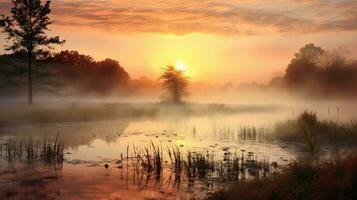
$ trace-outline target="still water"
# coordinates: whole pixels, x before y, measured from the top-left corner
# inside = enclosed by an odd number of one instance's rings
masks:
[[[224,159],[226,155],[248,156],[248,152],[257,160],[282,166],[292,161],[306,158],[310,156],[304,144],[274,140],[274,127],[277,122],[295,118],[304,108],[297,109],[283,108],[270,111],[266,110],[259,112],[245,112],[226,115],[221,114],[193,116],[163,116],[155,118],[124,119],[97,121],[93,122],[57,123],[11,127],[1,127],[0,132],[0,141],[5,144],[9,137],[19,140],[40,140],[44,138],[53,139],[58,135],[65,146],[64,155],[65,161],[58,165],[45,165],[38,162],[29,164],[21,161],[9,162],[5,159],[0,159],[0,197],[20,199],[26,198],[61,199],[73,198],[78,199],[179,199],[203,198],[208,192],[227,185],[229,181],[216,181],[217,177],[210,179],[202,178],[189,179],[185,176],[179,177],[173,173],[168,154],[169,149],[176,148],[186,157],[189,152],[213,155],[216,161]],[[137,173],[130,158],[134,157],[133,150],[144,152],[145,147],[150,149],[152,145],[162,149],[163,171],[159,178],[151,173]],[[348,121],[355,120],[354,110],[341,107],[336,112],[330,111],[338,108],[325,108],[316,110],[321,119]],[[335,148],[329,146],[324,146],[319,153],[323,157],[332,157]],[[254,126],[254,134],[241,135],[243,129],[252,130]],[[350,151],[350,149],[341,148],[341,151]]]

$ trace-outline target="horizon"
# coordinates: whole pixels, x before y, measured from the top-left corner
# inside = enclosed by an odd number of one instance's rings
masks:
[[[0,45],[4,46],[0,51],[0,199],[159,199],[246,200],[357,199],[357,42],[357,0],[345,0],[101,0],[0,0]]]
[[[295,53],[307,43],[313,43],[327,50],[343,49],[351,58],[356,59],[357,49],[357,39],[355,35],[357,31],[356,17],[352,11],[357,8],[357,2],[349,1],[298,1],[294,0],[276,1],[265,5],[261,0],[251,1],[232,1],[228,3],[220,0],[196,2],[191,0],[182,0],[186,8],[178,3],[172,4],[161,1],[129,1],[119,2],[111,0],[103,1],[52,1],[52,18],[54,22],[49,35],[56,34],[67,41],[63,46],[56,47],[55,51],[67,50],[75,50],[82,54],[90,55],[96,60],[102,60],[108,58],[118,60],[134,80],[143,76],[156,80],[160,73],[161,68],[170,65],[185,64],[188,77],[194,82],[209,82],[215,84],[223,84],[230,81],[235,85],[254,82],[265,84],[277,76],[282,76]],[[11,2],[0,0],[0,14],[7,14]],[[4,46],[5,40],[1,40],[0,45]],[[329,16],[324,16],[323,12],[329,12]],[[0,37],[4,39],[4,34],[0,33]],[[7,53],[1,48],[0,53]],[[70,10],[78,9],[75,13]]]

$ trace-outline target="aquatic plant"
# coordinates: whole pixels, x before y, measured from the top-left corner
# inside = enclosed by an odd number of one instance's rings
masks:
[[[58,134],[54,140],[49,140],[45,139],[34,141],[30,138],[27,140],[20,140],[16,138],[9,137],[5,142],[0,144],[0,157],[7,159],[8,161],[19,160],[24,160],[24,159],[28,162],[39,161],[43,161],[47,163],[56,163],[63,162],[64,158],[64,145],[59,139]]]
[[[265,139],[267,138],[269,132],[266,128],[262,127],[256,128],[258,127],[250,126],[242,126],[238,127],[234,126],[228,126],[218,127],[218,129],[215,125],[213,128],[213,132],[218,139],[222,141],[226,140],[229,141],[252,141],[261,142]]]
[[[310,162],[292,162],[281,170],[273,175],[263,179],[254,179],[250,181],[236,183],[228,188],[214,192],[206,197],[207,200],[224,200],[237,199],[238,195],[240,200],[260,200],[283,199],[350,199],[357,199],[357,191],[355,190],[357,179],[357,155],[350,155],[343,159],[325,161],[314,164]]]
[[[196,152],[188,151],[184,153],[179,147],[175,146],[171,147],[172,148],[167,147],[167,154],[165,156],[161,146],[151,143],[151,145],[142,148],[140,151],[138,147],[133,146],[134,152],[133,157],[132,168],[136,174],[137,173],[154,174],[158,180],[161,176],[165,167],[164,164],[172,170],[171,172],[175,175],[175,180],[179,179],[183,176],[187,178],[191,183],[196,179],[215,179],[216,181],[227,182],[240,180],[244,180],[248,177],[264,177],[270,173],[270,165],[269,160],[263,159],[259,161],[256,155],[252,152],[248,152],[247,156],[244,156],[244,151],[242,151],[242,155],[240,157],[237,153],[233,154],[229,152],[225,152],[222,157],[216,157],[213,153],[205,152]],[[170,162],[166,160],[163,163],[164,157],[168,158]],[[139,165],[142,170],[139,170]]]
[[[155,172],[157,178],[159,178],[161,174],[163,167],[162,162],[163,164],[163,155],[162,157],[163,152],[161,147],[157,146],[156,146],[152,143],[150,147],[144,147],[144,150],[140,153],[136,154],[141,163],[141,165],[148,173]]]
[[[170,150],[169,146],[167,149],[168,155],[173,166],[174,171],[176,175],[176,177],[179,177],[181,174],[183,167],[183,161],[182,154],[180,150],[177,146],[173,146]]]
[[[298,117],[298,123],[300,127],[301,132],[303,133],[304,139],[308,147],[310,152],[313,153],[315,152],[316,146],[315,133],[317,125],[318,122],[316,113],[313,113],[305,111]]]
[[[300,114],[296,120],[288,120],[279,122],[275,125],[274,134],[274,138],[284,141],[302,142],[306,144],[307,149],[312,153],[315,153],[319,144],[320,145],[325,144],[337,146],[338,143],[351,144],[355,145],[357,142],[357,126],[356,122],[344,123],[328,120],[318,120],[316,113],[311,113],[306,111],[306,112]]]

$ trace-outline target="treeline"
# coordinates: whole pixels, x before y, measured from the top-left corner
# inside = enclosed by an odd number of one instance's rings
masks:
[[[284,76],[280,79],[275,79],[271,82],[274,84],[280,84],[281,87],[285,88],[294,93],[299,93],[311,96],[322,96],[357,97],[357,60],[348,59],[348,58],[339,52],[329,52],[313,44],[307,44],[296,53],[287,68]]]
[[[110,59],[105,59],[105,60],[96,62],[92,57],[86,55],[82,55],[75,51],[63,51],[59,53],[48,59],[48,62],[53,63],[58,68],[57,75],[67,80],[71,85],[75,85],[81,91],[87,92],[106,93],[127,85],[130,80],[130,76],[125,70],[119,63],[118,61]]]
[[[102,61],[96,61],[90,56],[81,54],[75,51],[63,51],[54,54],[43,59],[38,59],[34,62],[33,71],[33,77],[35,92],[50,92],[58,95],[74,95],[93,94],[97,95],[120,94],[123,96],[138,95],[151,96],[159,96],[161,85],[159,80],[146,78],[132,79],[126,70],[122,67],[118,61],[110,59],[106,59]],[[230,92],[242,94],[242,90],[253,91],[266,91],[273,88],[275,92],[284,90],[291,94],[296,94],[313,98],[320,97],[336,97],[357,98],[357,61],[350,59],[338,52],[329,52],[313,44],[307,44],[298,51],[287,67],[284,75],[273,79],[268,85],[252,84],[242,84],[236,87],[230,81],[222,86],[213,85],[209,83],[191,83],[191,89],[196,92],[191,95],[199,95],[200,91],[205,91],[204,93],[216,94]],[[0,91],[1,95],[8,94],[26,93],[27,81],[27,61],[24,53],[19,52],[12,54],[4,55],[0,56]]]
[[[320,47],[310,43],[299,49],[285,69],[284,75],[272,79],[268,84],[260,84],[256,82],[248,83],[242,83],[235,87],[231,82],[227,82],[220,90],[244,94],[247,92],[253,93],[257,95],[262,94],[266,96],[270,93],[276,95],[282,94],[281,92],[291,95],[306,98],[312,98],[316,99],[323,98],[338,98],[353,99],[357,98],[357,60],[349,57],[341,50],[327,51]]]
[[[96,61],[91,57],[87,55],[82,55],[75,51],[62,51],[44,59],[38,60],[34,63],[33,75],[34,85],[39,91],[44,92],[48,91],[59,94],[64,93],[86,93],[105,94],[117,91],[121,88],[125,88],[131,79],[127,71],[120,65],[118,61],[110,59],[106,59],[102,61]],[[13,54],[5,55],[0,56],[0,83],[2,92],[6,91],[12,93],[22,92],[27,83],[26,75],[27,71],[26,58],[23,54],[18,52]]]
[[[268,84],[249,83],[241,84],[237,87],[238,90],[264,92],[266,95],[266,91],[283,91],[289,94],[306,98],[357,98],[357,59],[349,58],[341,50],[327,51],[320,47],[310,43],[299,49],[285,69],[285,73],[281,76],[273,78]]]

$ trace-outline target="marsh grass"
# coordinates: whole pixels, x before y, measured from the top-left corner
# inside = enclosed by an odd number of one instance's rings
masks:
[[[308,200],[319,199],[334,199],[338,200],[347,199],[356,199],[357,197],[356,185],[357,181],[357,155],[350,155],[343,159],[323,161],[317,163],[307,162],[293,162],[286,166],[272,176],[261,179],[254,179],[250,181],[236,183],[228,188],[215,192],[207,197],[207,199],[214,200],[232,200],[238,198],[244,200],[261,200],[284,199],[304,199]]]
[[[215,168],[215,163],[212,155],[211,157],[207,151],[207,154],[200,154],[196,153],[188,152],[187,157],[184,161],[185,170],[187,177],[192,178],[196,177],[203,178],[209,176],[210,173],[214,172]]]
[[[316,113],[306,112],[301,113],[296,120],[290,120],[279,122],[275,125],[274,136],[276,138],[283,141],[300,142],[305,144],[310,153],[314,154],[318,149],[319,145],[332,145],[337,146],[340,144],[353,145],[357,145],[357,124],[354,122],[347,123],[343,123],[335,121],[327,120],[319,120]]]
[[[9,161],[18,160],[22,160],[26,161],[30,163],[36,161],[43,161],[46,163],[59,163],[63,162],[64,158],[64,144],[59,140],[58,134],[54,140],[49,140],[45,139],[33,141],[31,137],[27,140],[20,140],[16,138],[12,138],[10,137],[2,143],[0,145],[0,157],[5,159]]]
[[[174,170],[176,177],[180,177],[181,173],[183,169],[183,163],[184,161],[183,156],[180,150],[177,146],[174,146],[170,149],[171,148],[167,147],[167,152]],[[191,166],[191,163],[187,163],[190,164]]]
[[[307,146],[308,146],[309,150],[312,154],[315,152],[316,146],[316,142],[315,135],[317,131],[317,122],[318,122],[316,113],[310,113],[306,111],[301,114],[300,115],[298,119],[298,123],[300,127],[300,130],[303,134],[304,139]]]
[[[213,132],[215,136],[216,137],[221,141],[226,141],[224,140],[231,141],[246,141],[261,142],[265,140],[270,134],[268,134],[272,131],[270,131],[266,128],[262,127],[258,128],[253,126],[241,126],[237,127],[233,126],[224,126],[219,128],[215,127],[213,128]]]
[[[156,146],[152,143],[150,147],[145,147],[140,152],[137,147],[133,147],[134,150],[135,148],[135,152],[134,154],[136,158],[133,159],[136,160],[134,167],[136,170],[139,165],[148,173],[154,172],[157,178],[160,178],[162,172],[163,166],[163,152],[162,147]]]
[[[183,178],[192,184],[195,180],[214,180],[220,182],[229,182],[243,180],[252,177],[264,177],[270,173],[270,164],[268,159],[262,159],[258,160],[258,157],[252,152],[245,153],[243,150],[240,155],[236,153],[225,152],[222,157],[217,156],[213,153],[205,152],[200,152],[184,151],[175,146],[169,147],[168,146],[165,152],[162,147],[153,143],[149,146],[140,148],[134,146],[131,148],[133,152],[131,165],[126,167],[133,169],[136,174],[146,174],[155,175],[156,179],[160,180],[163,174],[164,169],[168,169],[175,176],[175,180]],[[126,155],[130,155],[129,151]]]

